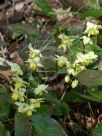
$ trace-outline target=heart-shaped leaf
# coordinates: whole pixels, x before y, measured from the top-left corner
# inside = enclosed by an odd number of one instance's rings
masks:
[[[6,89],[2,86],[0,84],[0,106],[5,105],[3,104],[11,103],[10,95],[9,94]]]
[[[8,104],[3,104],[5,105],[0,105],[0,118],[1,120],[6,119],[7,119],[8,115],[9,117],[10,109],[10,105]]]
[[[90,86],[98,86],[102,85],[102,71],[100,70],[85,70],[87,71],[83,71],[79,73],[78,78],[79,82],[83,85]]]
[[[29,121],[25,115],[21,114],[16,114],[15,119],[15,136],[31,136],[31,123],[30,125]]]
[[[37,115],[36,115],[32,117],[32,120],[33,124],[32,124],[36,133],[40,136],[66,136],[66,134],[64,130],[57,121],[47,116]]]
[[[81,18],[83,19],[87,17],[94,17],[98,18],[98,17],[102,16],[102,9],[96,10],[98,9],[93,9],[95,10],[92,9],[90,10],[88,10],[81,14]]]

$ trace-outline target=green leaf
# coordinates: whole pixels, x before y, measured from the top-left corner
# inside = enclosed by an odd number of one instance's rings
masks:
[[[66,94],[63,100],[66,102],[81,102],[85,101],[85,97],[84,99],[80,94],[75,91],[70,91],[70,92]]]
[[[82,24],[77,25],[79,24],[74,24],[76,25],[71,27],[70,25],[69,30],[70,31],[69,34],[72,35],[81,35],[84,29],[84,25]]]
[[[40,108],[37,109],[37,113],[36,114],[51,115],[50,107],[51,108],[50,106],[49,108],[49,105],[42,104]]]
[[[11,24],[13,25],[9,25],[8,28],[12,33],[16,33],[16,35],[20,35],[19,34],[23,35],[27,35],[27,36],[30,41],[34,41],[34,37],[36,37],[39,33],[39,31],[34,29],[34,28],[27,24]]]
[[[68,115],[69,111],[70,111],[69,107],[66,103],[59,101],[58,101],[54,104],[53,105],[53,115],[61,116],[62,115]]]
[[[4,86],[1,86],[0,91],[0,119],[2,120],[6,118],[6,120],[8,116],[10,111],[10,105],[11,101],[10,96],[5,88],[2,87]]]
[[[85,19],[87,17],[93,17],[100,18],[98,17],[102,16],[102,9],[90,9],[92,10],[88,10],[83,13],[80,15],[82,19]]]
[[[99,125],[98,127],[97,125],[93,131],[93,135],[91,136],[102,136],[102,125]]]
[[[6,118],[7,119],[10,112],[10,105],[9,104],[5,104],[1,106],[0,107],[0,119],[2,120]]]
[[[95,93],[93,95],[87,94],[80,95],[82,96],[82,97],[87,99],[91,101],[100,102],[102,102],[102,92],[98,93],[99,94]],[[95,95],[96,95],[96,96],[95,97]],[[99,97],[99,95],[100,95],[100,96]]]
[[[102,91],[98,91],[98,89],[93,88],[89,89],[89,87],[86,91],[86,93],[79,93],[75,91],[71,91],[65,95],[64,100],[66,102],[86,102],[87,100],[92,101],[98,102],[102,102]]]
[[[54,13],[51,6],[49,5],[48,0],[35,0],[36,3],[39,8],[47,15],[53,17],[55,17],[53,13]]]
[[[90,86],[98,86],[102,85],[102,71],[100,70],[85,70],[87,71],[83,71],[79,73],[78,78],[79,82],[83,85]]]
[[[102,102],[102,90],[96,90],[91,92],[90,91],[91,96],[95,99],[95,102],[97,99],[98,102]]]
[[[98,102],[102,102],[102,93],[101,89],[98,89],[98,87],[90,87],[92,88],[87,88],[86,93],[87,94],[82,94],[81,96],[87,99]]]
[[[15,119],[15,136],[31,136],[31,125],[27,117],[23,114],[16,114]]]
[[[84,50],[83,46],[80,41],[80,38],[78,37],[73,37],[76,39],[72,42],[74,43],[69,47],[71,48],[68,48],[68,58],[70,62],[71,60],[72,64],[75,60],[76,58],[76,53],[78,52],[82,52]]]
[[[49,109],[49,115],[57,115],[58,116],[68,114],[70,110],[69,106],[64,102],[62,102],[62,101],[57,99],[57,95],[56,97],[54,93],[53,95],[52,92],[48,91],[50,92],[46,94],[44,98],[45,100],[49,102],[49,104],[47,108]]]
[[[0,124],[0,136],[6,136],[6,131],[4,126],[1,122]]]
[[[65,68],[58,68],[58,69],[57,73],[60,74],[67,74],[66,70],[67,71]]]
[[[1,87],[0,90],[0,106],[5,105],[3,104],[11,103],[10,95],[8,94],[7,90],[6,90],[0,86]]]
[[[40,136],[66,136],[66,134],[64,130],[57,121],[47,116],[37,115],[32,117],[32,123],[34,124],[32,124],[36,133]]]
[[[57,102],[57,95],[51,91],[50,91],[44,95],[44,99],[49,102],[52,103],[52,102],[55,103]]]
[[[52,38],[46,41],[49,43],[45,44],[44,45],[43,47],[47,45],[49,45],[45,48],[47,49],[43,49],[45,50],[41,53],[44,54],[43,61],[43,65],[46,71],[47,70],[51,70],[55,71],[56,69],[56,61],[52,58],[55,56],[57,49],[55,46],[55,43],[53,43],[53,39]],[[43,40],[43,42],[42,45],[44,42]],[[44,40],[46,40],[45,38]],[[46,36],[47,38],[47,35]]]

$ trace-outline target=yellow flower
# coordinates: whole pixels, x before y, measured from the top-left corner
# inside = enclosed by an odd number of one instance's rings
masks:
[[[29,68],[33,71],[37,70],[38,67],[42,67],[42,64],[40,63],[42,55],[40,51],[41,50],[35,49],[34,50],[32,46],[30,43],[28,47],[30,51],[28,52],[30,52],[29,55],[29,59],[27,61],[29,64]]]
[[[23,75],[23,73],[19,65],[15,63],[10,62],[6,62],[9,63],[7,64],[11,66],[11,72],[16,75]]]
[[[37,65],[33,62],[34,61],[29,59],[28,62],[30,63],[29,66],[30,70],[35,71],[37,69]]]
[[[30,51],[29,56],[29,58],[33,58],[37,56],[42,57],[42,55],[40,51],[41,50],[35,49],[34,50],[31,44],[30,43],[28,47]]]
[[[15,101],[19,101],[17,100],[24,101],[24,99],[25,95],[24,95],[26,91],[26,89],[24,88],[16,89],[18,88],[12,89],[11,87],[12,93],[13,91],[11,98]]]
[[[28,83],[24,81],[23,82],[22,78],[21,78],[17,76],[18,77],[13,77],[12,79],[15,83],[15,88],[17,89],[22,88],[27,86],[24,85]]]
[[[65,35],[65,34],[61,34],[57,37],[60,39],[61,39],[62,43],[65,44],[71,44],[72,43],[70,38],[68,38],[70,37]]]
[[[19,94],[17,93],[13,93],[11,96],[12,100],[17,101],[19,98]]]
[[[86,67],[84,66],[78,65],[80,66],[76,66],[77,75],[82,71],[86,69]]]
[[[87,58],[91,60],[96,60],[98,56],[92,51],[91,51],[87,54]]]
[[[36,57],[32,59],[28,59],[27,63],[28,61],[29,63],[29,68],[33,71],[34,71],[39,67],[43,67],[43,66],[40,62],[40,58],[38,57]]]
[[[70,64],[67,59],[68,58],[63,57],[65,56],[60,56],[56,55],[56,57],[57,63],[59,67],[67,66],[71,65]]]
[[[85,54],[81,53],[77,53],[76,55],[77,59],[75,60],[74,65],[75,66],[79,64],[84,66],[88,66],[89,64],[93,63],[93,61],[97,59],[97,55],[93,53],[95,52],[91,51],[89,53]]]
[[[73,39],[68,36],[65,35],[65,34],[61,34],[57,37],[60,39],[61,39],[61,45],[60,43],[59,48],[63,48],[64,51],[66,51],[66,50],[69,46],[70,45],[72,44],[73,40]]]
[[[72,81],[72,85],[71,83],[72,88],[78,87],[77,86],[78,84],[78,80],[76,80]]]
[[[26,110],[26,115],[28,116],[32,116],[32,110],[28,110],[27,112]]]
[[[39,99],[31,99],[29,100],[32,105],[33,105],[35,109],[37,108],[41,108],[40,107],[41,102],[43,102],[43,99],[41,98],[37,98]]]
[[[15,102],[15,105],[19,106],[18,107],[18,112],[22,113],[26,113],[25,112],[26,103],[22,102]]]
[[[65,81],[67,84],[70,80],[70,77],[68,76],[69,75],[65,76]]]
[[[85,45],[89,44],[92,45],[93,44],[92,40],[88,37],[86,36],[84,36],[82,37],[83,41],[84,46]]]
[[[34,63],[38,66],[36,67],[43,67],[43,66],[40,62],[40,60],[41,62],[40,57],[36,57],[33,59]]]
[[[83,32],[86,34],[88,34],[88,36],[94,35],[98,35],[99,33],[99,29],[102,29],[101,25],[97,25],[90,22],[87,22],[86,25],[86,30]]]
[[[77,74],[74,68],[69,67],[67,70],[68,74],[71,75],[76,76]]]
[[[18,112],[23,113],[24,113],[28,116],[32,116],[32,112],[35,111],[34,106],[31,104],[23,102],[15,102],[15,103],[18,107]]]
[[[48,92],[45,90],[49,87],[47,86],[49,85],[42,84],[38,85],[38,86],[34,91],[35,94],[41,96],[46,92]]]

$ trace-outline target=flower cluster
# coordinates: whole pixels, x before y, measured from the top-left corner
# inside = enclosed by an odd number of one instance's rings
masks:
[[[57,37],[61,40],[61,45],[60,43],[59,48],[62,48],[65,52],[67,49],[67,47],[68,49],[71,44],[72,46],[73,40],[71,37],[64,35],[66,34],[61,34]]]
[[[44,92],[47,92],[47,90],[46,90],[48,86],[43,84],[42,85],[38,85],[38,87],[34,89],[34,92],[33,92],[36,96],[37,98],[37,96],[40,97],[35,99],[33,98],[28,99],[24,94],[26,90],[25,89],[24,93],[20,92],[21,91],[15,93],[19,93],[16,95],[19,95],[19,101],[16,100],[15,104],[18,106],[18,112],[23,113],[24,113],[29,116],[32,116],[32,112],[35,111],[36,111],[37,108],[40,108],[40,104],[43,102],[43,98],[40,98],[43,96]],[[12,96],[13,100],[15,100],[13,97],[14,93]]]
[[[68,74],[65,76],[65,82],[68,83],[70,82],[73,89],[74,88],[78,85],[77,75],[82,71],[86,69],[88,65],[92,64],[97,58],[97,54],[96,56],[93,51],[88,52],[90,53],[85,54],[81,53],[82,52],[76,54],[76,58],[74,62],[73,63],[73,64],[70,63],[67,59],[67,58],[62,57],[64,56],[59,57],[61,56],[55,56],[58,58],[56,58],[58,66],[61,67],[65,67],[67,71]],[[73,81],[71,78],[72,76],[74,79]]]
[[[56,55],[56,57],[57,63],[59,67],[63,67],[69,65],[69,62],[68,62],[66,57],[62,56],[60,56]]]
[[[37,108],[41,108],[40,107],[41,102],[43,102],[43,99],[41,98],[37,98],[39,99],[30,99],[29,98],[28,103],[22,102],[18,102],[14,103],[18,106],[18,112],[22,113],[26,113],[27,116],[32,116],[32,112],[35,111],[36,111]]]
[[[86,25],[86,30],[83,32],[89,36],[94,35],[95,35],[95,36],[99,34],[99,29],[102,29],[102,26],[101,25],[97,25],[93,23],[89,22],[87,22]]]
[[[20,75],[23,75],[23,73],[19,65],[18,64],[7,61],[6,61],[7,63],[11,68],[12,75],[13,74],[17,76]]]
[[[26,90],[25,88],[18,88],[20,89],[14,88],[15,89],[11,88],[12,92],[11,98],[15,101],[24,101],[25,94]]]
[[[13,85],[11,88],[12,94],[11,92],[11,97],[14,102],[15,102],[15,104],[18,108],[18,112],[23,113],[29,116],[31,116],[33,112],[33,111],[37,111],[35,110],[40,107],[40,105],[43,101],[43,95],[46,91],[47,92],[48,85],[42,84],[38,85],[34,90],[33,92],[35,97],[36,98],[30,98],[30,100],[27,96],[27,86],[29,86],[29,84],[23,80],[24,79],[20,76],[23,76],[23,72],[18,64],[10,62],[7,59],[6,63],[12,68],[10,70],[13,75],[12,79]],[[40,50],[33,49],[30,43],[29,48],[30,52],[29,54],[29,58],[27,62],[31,63],[30,64],[30,69],[32,70],[36,70],[38,66],[42,66],[41,62],[40,64],[40,58],[42,57],[42,53],[41,55]],[[0,59],[3,61],[5,60]]]
[[[47,94],[46,88],[47,90],[48,86],[49,85],[42,84],[38,85],[38,86],[34,91],[35,94],[39,96],[41,96],[46,92]]]
[[[35,111],[36,111],[37,108],[41,108],[40,107],[41,102],[43,102],[43,99],[41,98],[37,98],[39,99],[28,99],[28,102],[21,102],[23,101],[15,102],[15,103],[18,107],[18,112],[26,114],[28,116],[32,116],[32,112]]]
[[[88,35],[87,36],[83,36],[81,39],[83,40],[83,44],[86,45],[90,44],[91,46],[93,43],[91,39],[90,36],[95,36],[99,35],[99,30],[102,29],[102,26],[101,25],[97,25],[91,22],[87,22],[86,24],[86,28],[84,32],[84,34]]]
[[[29,68],[33,71],[37,70],[38,67],[42,67],[42,65],[40,61],[41,61],[42,55],[40,51],[41,50],[36,49],[33,49],[32,45],[30,43],[28,47],[30,51],[29,52],[29,58],[27,62],[29,62]]]
[[[95,52],[91,51],[89,53],[85,54],[81,53],[77,53],[76,55],[77,59],[75,60],[74,65],[75,67],[79,65],[86,66],[87,66],[92,63],[93,63],[93,61],[97,59],[97,55],[93,53]]]
[[[90,44],[91,46],[93,44],[92,39],[91,41],[90,37],[84,36],[81,38],[83,40],[83,44],[86,45]]]

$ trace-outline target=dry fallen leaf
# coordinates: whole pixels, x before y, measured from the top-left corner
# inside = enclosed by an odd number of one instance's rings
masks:
[[[21,64],[23,64],[24,63],[22,58],[20,56],[18,50],[16,50],[10,54],[10,57],[14,63]]]
[[[95,124],[95,119],[94,119],[90,117],[88,117],[88,119],[86,121],[86,129],[88,129],[88,130],[93,128]]]
[[[13,76],[10,71],[11,70],[7,70],[5,71],[0,71],[0,78],[1,78],[7,81],[11,84],[12,83],[11,78]]]

